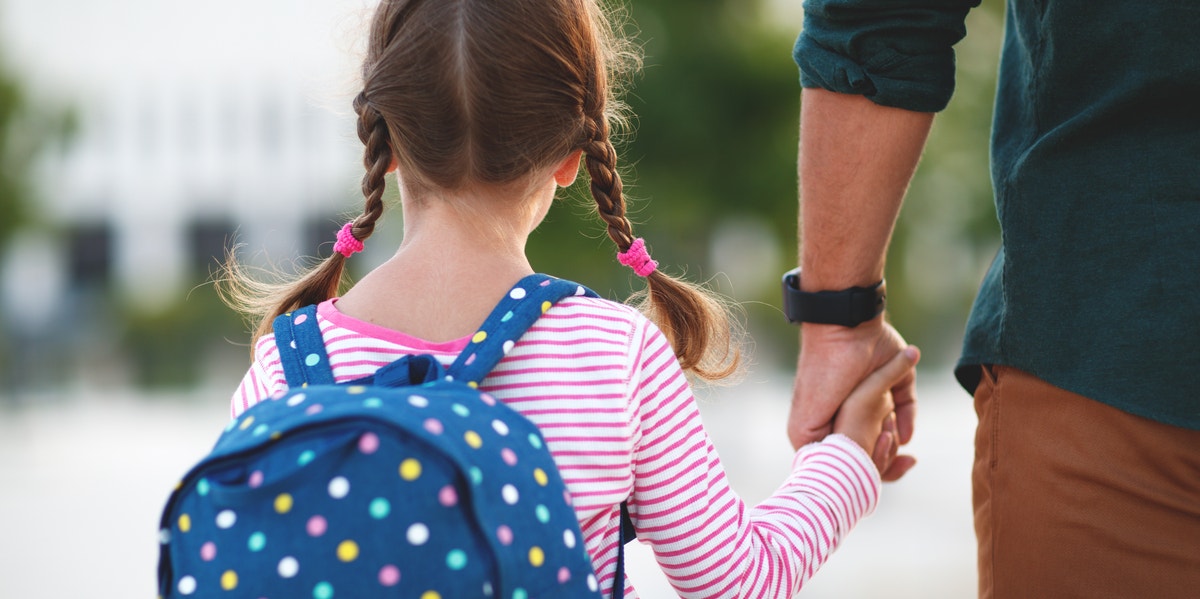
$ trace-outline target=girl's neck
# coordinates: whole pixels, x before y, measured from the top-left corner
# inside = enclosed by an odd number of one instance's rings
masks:
[[[404,202],[404,239],[393,257],[367,275],[342,297],[338,309],[347,315],[433,342],[449,341],[472,334],[495,304],[518,279],[534,272],[524,252],[528,236],[544,214],[553,195],[553,187],[544,186],[523,198],[502,194],[472,193],[425,195],[406,195]]]

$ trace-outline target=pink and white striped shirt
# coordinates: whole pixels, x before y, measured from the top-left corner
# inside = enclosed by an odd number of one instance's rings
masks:
[[[480,388],[521,412],[539,426],[570,491],[603,590],[611,587],[616,571],[620,503],[628,498],[639,541],[652,547],[660,566],[681,597],[792,597],[829,556],[846,533],[877,504],[881,479],[866,453],[849,439],[838,434],[796,452],[791,473],[772,496],[756,506],[748,506],[730,489],[723,467],[705,430],[691,390],[667,340],[658,328],[629,306],[597,298],[571,297],[558,302],[537,321],[482,383]],[[433,344],[341,314],[332,299],[319,305],[318,321],[337,382],[358,379],[406,354],[429,353],[448,366],[469,339]],[[232,399],[233,417],[287,386],[272,334],[258,341],[253,364]],[[626,580],[626,598],[638,596]]]

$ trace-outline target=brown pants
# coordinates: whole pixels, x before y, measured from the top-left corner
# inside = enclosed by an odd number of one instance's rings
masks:
[[[973,478],[975,519],[981,599],[1072,598],[1200,598],[1200,433],[1143,419],[1055,387],[1021,371],[1005,367],[989,367],[975,393],[975,405],[979,420]]]

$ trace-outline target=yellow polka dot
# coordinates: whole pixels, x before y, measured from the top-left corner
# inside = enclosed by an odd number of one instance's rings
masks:
[[[474,389],[478,388],[478,383],[474,381],[471,381],[467,383],[470,388]]]
[[[441,599],[441,595],[435,591],[429,590],[431,591],[427,591],[420,596],[420,599]]]
[[[221,575],[220,583],[223,590],[227,591],[234,590],[238,584],[238,577],[235,571],[231,570],[227,570]]]
[[[180,531],[185,533],[189,531],[191,526],[191,520],[189,515],[185,513],[180,516],[178,520],[178,524]]]
[[[479,449],[482,444],[482,440],[479,434],[474,431],[468,430],[464,435],[464,439],[467,444],[471,447],[475,449]]]
[[[545,558],[543,550],[539,546],[534,546],[529,551],[529,560],[532,566],[539,567],[543,565]]]
[[[274,508],[278,514],[284,514],[290,511],[293,506],[293,499],[291,495],[287,493],[282,493],[275,498],[274,503]]]
[[[349,394],[361,394],[366,391],[366,387],[359,385],[355,385],[347,388],[346,391]]]
[[[303,383],[302,382],[301,388],[307,388],[309,386],[307,382]]]
[[[183,481],[180,481],[175,485],[174,490],[177,491],[182,488],[183,484]]]
[[[544,301],[541,306],[541,307],[542,314],[543,313],[547,312],[550,308],[552,304],[552,303],[548,301]]]
[[[475,343],[479,343],[483,341],[487,338],[487,333],[484,331],[479,331],[473,336],[472,341]]]
[[[410,458],[403,461],[399,468],[399,473],[402,478],[407,481],[413,481],[419,477],[422,469],[419,461],[412,458]]]
[[[278,439],[281,438],[282,434],[280,431],[276,431],[271,433],[269,437],[269,439],[273,441]]]
[[[247,416],[242,422],[239,426],[240,429],[244,430],[248,428],[255,420],[253,416]]]
[[[359,554],[359,547],[353,540],[344,540],[337,546],[337,555],[340,560],[344,562],[350,562],[355,560]]]
[[[541,486],[546,486],[548,483],[548,477],[546,473],[540,468],[536,468],[533,473],[536,482]]]

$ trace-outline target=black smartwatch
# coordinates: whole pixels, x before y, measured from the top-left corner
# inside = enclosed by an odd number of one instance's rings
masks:
[[[800,290],[800,267],[785,273],[782,280],[784,313],[788,321],[794,324],[804,322],[838,325],[852,327],[873,319],[884,311],[886,297],[884,280],[870,287],[856,287],[835,291],[804,292]]]

